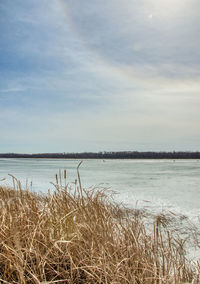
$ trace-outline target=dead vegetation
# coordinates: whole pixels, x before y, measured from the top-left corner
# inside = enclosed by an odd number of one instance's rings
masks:
[[[104,190],[83,190],[78,172],[78,181],[71,187],[66,184],[66,172],[63,180],[57,176],[56,189],[52,194],[43,195],[34,193],[27,190],[21,190],[19,182],[13,189],[0,186],[0,283],[67,283],[72,284],[77,283],[108,283],[117,284],[129,283],[133,284],[186,283],[199,283],[200,264],[188,262],[185,255],[185,240],[175,237],[167,229],[165,216],[157,216],[151,234],[147,233],[141,214],[131,212],[122,208],[110,200]]]

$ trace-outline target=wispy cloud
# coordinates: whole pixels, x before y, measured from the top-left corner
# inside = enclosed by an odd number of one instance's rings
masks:
[[[200,40],[198,34],[200,7],[197,0],[174,0],[151,1],[121,0],[100,1],[94,0],[40,1],[8,0],[0,3],[0,33],[1,37],[0,68],[0,123],[3,147],[9,151],[18,151],[21,140],[25,151],[33,152],[42,151],[63,151],[101,150],[108,149],[130,150],[136,148],[140,150],[162,148],[167,150],[172,148],[195,149],[199,136],[199,113],[200,71],[199,52]]]
[[[68,18],[71,22],[73,29],[88,49],[102,57],[111,64],[121,64],[133,69],[139,69],[140,74],[141,65],[145,75],[153,73],[154,76],[185,78],[193,76],[199,76],[199,71],[197,59],[198,47],[200,43],[198,35],[198,26],[193,24],[198,21],[198,14],[194,7],[198,8],[196,1],[181,1],[177,0],[173,4],[169,1],[139,1],[109,1],[108,5],[106,1],[89,1],[85,2],[77,1],[75,5],[73,1],[63,1],[68,9]],[[153,16],[149,19],[149,12]],[[193,71],[191,75],[191,68]]]
[[[0,93],[8,93],[24,91],[26,89],[23,87],[15,87],[11,88],[5,89],[0,89]]]

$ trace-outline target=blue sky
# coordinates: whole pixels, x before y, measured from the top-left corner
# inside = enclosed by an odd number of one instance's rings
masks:
[[[1,131],[0,152],[64,152],[136,150],[145,151],[200,150],[200,36],[200,0],[97,0],[14,0],[0,1],[0,125]]]

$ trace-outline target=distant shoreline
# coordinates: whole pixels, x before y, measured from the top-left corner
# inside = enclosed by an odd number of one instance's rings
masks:
[[[96,153],[94,152],[72,153],[46,153],[28,154],[8,153],[4,153],[0,154],[0,158],[28,158],[49,159],[104,159],[158,159],[200,159],[200,152],[196,151],[197,152],[175,152],[177,151],[171,152],[148,152],[128,151],[119,152],[100,152]]]

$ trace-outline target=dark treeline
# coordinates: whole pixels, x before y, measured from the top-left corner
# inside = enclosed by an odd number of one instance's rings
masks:
[[[8,153],[0,154],[0,158],[48,158],[55,159],[53,158],[60,159],[200,159],[200,152],[149,152],[127,151],[122,151],[120,152],[101,152],[95,153],[91,152],[75,153],[46,153],[30,154],[26,154]]]

